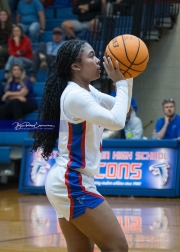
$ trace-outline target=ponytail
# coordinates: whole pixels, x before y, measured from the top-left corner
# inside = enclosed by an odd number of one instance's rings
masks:
[[[56,58],[56,69],[54,74],[53,74],[47,79],[41,106],[39,116],[39,120],[48,121],[54,122],[54,123],[58,122],[58,129],[60,122],[60,100],[61,96],[69,81],[72,77],[71,66],[73,63],[81,60],[80,52],[86,42],[79,40],[71,40],[66,42],[62,45],[58,51]],[[33,151],[37,151],[39,147],[42,149],[42,157],[47,160],[56,146],[56,141],[60,133],[56,131],[50,132],[36,132],[33,136],[35,140],[32,149]]]

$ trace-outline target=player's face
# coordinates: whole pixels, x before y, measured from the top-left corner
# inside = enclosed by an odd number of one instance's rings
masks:
[[[175,113],[175,107],[174,103],[170,103],[172,102],[168,103],[165,103],[163,107],[164,114],[168,117],[173,117]]]
[[[100,61],[95,55],[95,53],[92,47],[87,43],[86,43],[84,48],[83,49],[82,55],[81,57],[81,61],[79,64],[79,69],[80,69],[79,73],[82,79],[85,81],[89,82],[99,78],[100,76]]]

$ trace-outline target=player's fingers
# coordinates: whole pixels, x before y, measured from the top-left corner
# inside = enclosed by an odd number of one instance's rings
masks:
[[[118,61],[116,59],[115,63],[116,67],[116,72],[120,72]]]
[[[103,58],[107,68],[112,69],[112,65],[113,67],[111,59],[109,56],[107,57],[104,56]]]
[[[108,63],[107,62],[107,58],[108,57],[104,56],[103,57],[104,62]]]
[[[107,57],[103,56],[105,57],[103,57],[105,65],[108,67],[109,64],[108,61]]]
[[[109,70],[105,62],[103,62],[103,65],[107,73],[108,74],[109,74]]]
[[[110,68],[109,63],[107,57],[104,56],[103,58],[104,60],[103,64],[107,73],[111,72],[110,71]]]
[[[110,68],[113,69],[114,69],[114,67],[112,61],[110,57],[107,57],[108,63]]]

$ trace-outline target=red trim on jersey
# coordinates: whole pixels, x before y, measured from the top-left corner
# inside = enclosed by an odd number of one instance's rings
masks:
[[[85,120],[82,124],[82,128],[83,130],[81,144],[82,159],[82,168],[84,169],[86,165],[85,158],[85,141],[86,127],[86,122]]]
[[[69,159],[70,159],[68,163],[67,162],[67,166],[69,169],[72,162],[71,159],[72,161],[72,154],[71,150],[72,142],[73,131],[72,128],[72,124],[68,122],[69,130],[69,136],[68,141],[67,148],[69,151]]]
[[[102,145],[100,141],[100,152],[102,152]]]

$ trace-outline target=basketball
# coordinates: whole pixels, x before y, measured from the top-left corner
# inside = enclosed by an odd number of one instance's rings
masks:
[[[127,34],[119,36],[118,36],[111,40],[108,44],[105,50],[105,57],[109,56],[111,59],[114,66],[115,68],[116,66],[115,62],[117,59],[121,73],[123,74],[125,78],[135,78],[145,70],[148,62],[149,60],[149,55],[147,47],[143,41],[139,38],[133,35]]]

